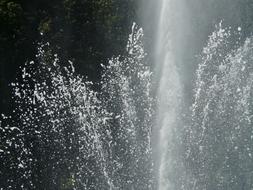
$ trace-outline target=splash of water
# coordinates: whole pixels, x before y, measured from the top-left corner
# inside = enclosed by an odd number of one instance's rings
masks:
[[[108,66],[104,66],[104,71],[101,82],[101,94],[92,90],[93,84],[75,73],[71,62],[62,68],[57,55],[53,55],[49,45],[41,45],[38,51],[38,62],[30,62],[22,70],[22,82],[12,84],[15,93],[14,100],[17,106],[11,117],[3,115],[0,124],[0,145],[1,171],[10,175],[0,175],[0,181],[7,181],[5,189],[55,189],[59,188],[82,189],[130,189],[145,190],[149,189],[172,190],[176,189],[187,190],[228,190],[249,189],[253,188],[252,160],[253,148],[252,112],[253,62],[253,39],[249,38],[242,44],[235,40],[237,36],[228,29],[223,29],[220,23],[209,38],[207,46],[203,50],[200,63],[196,73],[196,86],[194,92],[194,101],[189,114],[190,118],[186,127],[181,120],[185,119],[181,112],[183,92],[180,77],[176,63],[177,58],[173,49],[173,44],[171,40],[171,22],[167,20],[171,9],[171,1],[162,0],[161,12],[156,50],[156,63],[159,77],[156,110],[154,106],[156,99],[151,95],[152,79],[153,75],[147,63],[142,41],[143,31],[134,24],[128,42],[126,56],[120,56],[110,59]],[[151,147],[151,137],[154,130],[158,131],[157,146]],[[160,154],[156,158],[158,163],[154,168],[154,160],[151,154],[156,151]]]
[[[1,181],[7,181],[5,189],[50,189],[54,188],[89,189],[152,189],[152,166],[150,141],[153,112],[153,101],[150,95],[151,81],[152,74],[145,60],[146,56],[142,43],[143,31],[134,24],[129,39],[127,47],[127,55],[111,59],[108,66],[104,67],[104,72],[101,83],[102,89],[101,94],[91,89],[93,84],[75,73],[74,67],[71,62],[64,68],[57,56],[52,54],[49,44],[41,45],[38,50],[38,63],[30,62],[22,70],[22,81],[12,84],[14,91],[14,100],[17,106],[13,113],[13,117],[7,117],[3,115],[1,122],[1,149],[0,156],[3,161],[1,171],[7,171],[16,175],[10,176],[1,175]]]
[[[248,189],[252,188],[252,166],[251,162],[252,158],[252,92],[253,85],[252,80],[253,75],[252,64],[252,59],[253,55],[252,48],[252,38],[248,38],[241,46],[237,38],[238,34],[233,33],[228,29],[224,29],[220,23],[216,28],[216,30],[209,38],[208,44],[203,50],[202,60],[197,71],[197,76],[195,92],[195,100],[192,109],[192,124],[189,136],[189,140],[187,143],[189,147],[189,160],[191,163],[191,169],[196,171],[194,172],[195,183],[194,189]]]
[[[221,23],[217,25],[215,30],[209,38],[207,45],[203,50],[200,63],[196,73],[196,83],[194,91],[193,103],[187,117],[185,117],[181,109],[183,106],[182,97],[185,97],[182,90],[181,80],[183,77],[178,74],[178,69],[176,64],[177,56],[173,47],[173,29],[168,14],[174,13],[171,9],[172,1],[161,1],[161,13],[158,33],[158,37],[156,65],[158,65],[159,74],[160,78],[158,92],[158,99],[157,120],[156,125],[159,131],[158,149],[159,155],[157,159],[159,160],[158,169],[158,188],[162,190],[167,190],[180,189],[184,190],[237,189],[248,189],[252,188],[252,166],[251,162],[252,152],[252,66],[252,38],[247,38],[244,43],[240,36],[241,28],[239,27],[237,32],[231,32],[230,29],[223,28]]]
[[[120,189],[141,189],[139,190],[153,189],[153,166],[151,144],[150,139],[154,113],[153,106],[154,102],[151,93],[151,80],[152,74],[146,61],[146,54],[142,43],[143,33],[142,29],[137,28],[135,23],[132,28],[132,33],[129,37],[127,48],[128,54],[125,58],[117,57],[111,60],[103,76],[102,86],[103,94],[107,96],[103,101],[106,105],[105,107],[113,113],[113,135],[115,139],[116,146],[113,147],[114,155],[113,160],[120,163],[120,167],[114,171],[114,179]]]

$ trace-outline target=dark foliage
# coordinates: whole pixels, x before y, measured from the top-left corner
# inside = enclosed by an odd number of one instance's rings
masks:
[[[19,76],[19,67],[24,65],[26,61],[34,60],[37,52],[38,42],[50,42],[54,52],[63,60],[67,60],[71,59],[74,63],[77,71],[81,74],[88,76],[90,80],[95,81],[99,80],[100,66],[101,63],[105,64],[112,55],[119,54],[124,54],[127,37],[132,23],[136,15],[135,11],[137,8],[136,1],[130,0],[74,0],[38,0],[34,1],[22,0],[0,0],[0,95],[0,112],[10,112],[13,108],[10,101],[12,95],[9,85],[12,82]]]

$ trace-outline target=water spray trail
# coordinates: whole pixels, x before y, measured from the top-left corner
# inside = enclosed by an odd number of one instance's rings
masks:
[[[175,58],[173,53],[173,49],[171,37],[172,37],[171,12],[171,1],[162,0],[161,5],[161,12],[159,20],[159,29],[157,35],[156,58],[156,66],[158,71],[159,79],[158,91],[157,124],[157,128],[159,131],[159,140],[158,145],[159,153],[160,157],[158,163],[159,163],[158,174],[158,182],[159,190],[164,190],[173,189],[173,183],[171,183],[172,165],[174,161],[173,159],[172,146],[171,141],[177,126],[177,116],[179,112],[181,92],[181,86],[175,62]]]

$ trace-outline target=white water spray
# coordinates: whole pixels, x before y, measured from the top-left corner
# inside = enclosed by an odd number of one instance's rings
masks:
[[[158,91],[157,123],[156,124],[159,131],[158,138],[159,136],[158,144],[159,148],[159,156],[158,182],[159,190],[163,190],[174,189],[173,185],[170,181],[170,177],[173,165],[173,157],[171,141],[175,131],[174,129],[177,127],[177,116],[179,113],[181,94],[181,85],[179,79],[175,58],[173,51],[171,36],[172,35],[171,30],[172,25],[171,22],[172,15],[171,14],[171,1],[162,0],[161,5],[161,12],[159,20],[159,24],[157,36],[156,57],[156,66],[160,77]]]

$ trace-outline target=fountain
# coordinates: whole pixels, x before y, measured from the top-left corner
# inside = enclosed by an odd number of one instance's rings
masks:
[[[157,106],[156,121],[156,129],[154,130],[159,130],[158,135],[158,146],[156,147],[158,150],[158,155],[156,159],[158,159],[158,189],[160,190],[175,189],[174,185],[171,181],[173,173],[171,173],[174,169],[175,158],[174,151],[173,136],[175,136],[178,123],[177,120],[179,115],[181,100],[182,90],[181,83],[179,77],[174,55],[173,44],[171,36],[173,35],[171,30],[172,26],[171,17],[171,5],[172,1],[163,0],[161,3],[161,12],[159,20],[159,24],[158,28],[157,37],[156,54],[155,65],[159,78],[157,94],[158,102]]]
[[[57,55],[52,52],[49,44],[39,44],[38,53],[36,62],[32,61],[22,68],[22,80],[12,84],[14,92],[14,100],[17,106],[13,112],[13,116],[2,115],[1,123],[1,149],[2,171],[9,170],[16,175],[10,176],[4,176],[7,182],[3,189],[10,189],[64,189],[135,189],[144,190],[153,188],[153,166],[151,146],[150,142],[153,114],[153,100],[151,96],[151,80],[152,74],[145,60],[146,56],[142,43],[143,31],[134,22],[127,46],[127,55],[112,58],[107,66],[103,66],[104,72],[100,85],[102,91],[98,93],[92,90],[93,84],[81,76],[76,75],[72,62],[66,63],[66,67],[61,66]]]
[[[102,87],[99,92],[94,90],[94,84],[76,73],[72,62],[62,64],[57,55],[53,53],[49,43],[38,45],[37,59],[26,64],[22,71],[21,79],[12,84],[16,108],[11,116],[1,115],[0,126],[0,166],[1,170],[0,181],[6,181],[0,189],[44,189],[131,190],[233,190],[253,188],[253,169],[252,158],[253,154],[252,105],[253,71],[253,38],[242,39],[242,27],[236,31],[223,26],[221,22],[216,25],[200,55],[196,72],[184,76],[188,67],[179,44],[184,39],[182,30],[184,23],[183,19],[187,13],[186,1],[159,0],[160,13],[156,38],[153,68],[149,63],[143,44],[143,30],[134,23],[126,48],[126,55],[113,57],[107,65],[102,65],[103,71],[100,83],[95,85]],[[191,74],[195,76],[195,80],[188,82]],[[182,13],[176,13],[179,7],[183,9]]]

